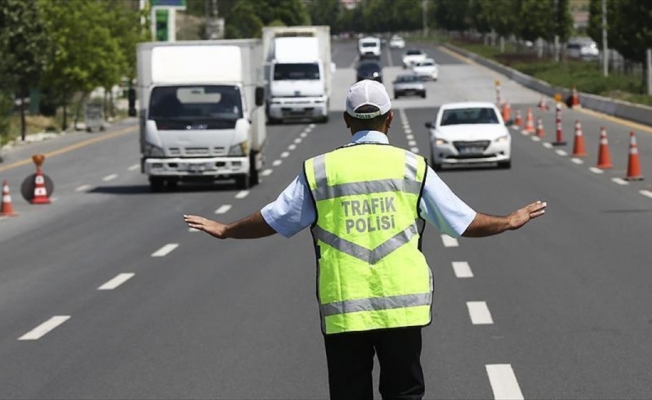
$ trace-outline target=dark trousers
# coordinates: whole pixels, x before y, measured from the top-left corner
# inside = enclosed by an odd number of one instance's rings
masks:
[[[328,369],[330,396],[332,400],[373,400],[373,388],[372,375],[374,354],[377,354],[380,366],[380,375],[379,390],[383,400],[398,399],[421,400],[425,391],[424,379],[420,361],[420,355],[422,347],[421,327],[388,329],[349,333],[324,335]]]

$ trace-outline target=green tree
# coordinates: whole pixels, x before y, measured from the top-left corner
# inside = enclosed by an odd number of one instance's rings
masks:
[[[337,32],[339,27],[338,23],[342,12],[342,8],[340,0],[311,0],[308,4],[308,10],[311,21],[315,25],[329,25],[332,32]]]
[[[523,39],[533,41],[542,38],[549,40],[554,36],[554,19],[550,18],[551,10],[554,10],[554,0],[520,0],[518,11],[520,17],[518,21],[518,35]]]
[[[611,0],[607,11],[609,27],[609,46],[615,49],[626,58],[638,62],[644,62],[646,49],[652,47],[652,2],[648,1],[630,0]]]
[[[451,31],[463,31],[468,29],[471,25],[471,19],[469,10],[471,1],[469,0],[439,0],[435,2],[431,12],[438,27]]]
[[[232,9],[228,17],[225,18],[225,37],[229,39],[232,38],[249,38],[260,37],[264,24],[260,17],[256,13],[256,8],[252,1],[246,0],[241,0]]]
[[[310,25],[310,16],[307,8],[303,0],[238,0],[225,18],[226,38],[247,38],[260,37],[262,28],[273,22],[276,24],[281,23],[286,26]]]
[[[552,27],[554,34],[558,36],[561,42],[567,42],[573,31],[573,19],[570,8],[570,0],[556,0],[557,7]],[[552,38],[548,37],[549,41]],[[555,3],[555,0],[552,2]]]
[[[471,11],[476,29],[481,32],[487,33],[493,30],[497,35],[506,37],[517,32],[516,28],[519,14],[517,0],[476,0],[473,4]]]
[[[20,97],[21,127],[21,137],[25,141],[26,126],[24,105],[22,100],[27,93],[30,87],[37,87],[41,79],[43,69],[47,61],[47,54],[50,43],[50,39],[45,29],[46,25],[37,0],[0,0],[0,52],[3,60],[0,64],[0,75],[2,79],[5,92],[11,93],[18,92]]]

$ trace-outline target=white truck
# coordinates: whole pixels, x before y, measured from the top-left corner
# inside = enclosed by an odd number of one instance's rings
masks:
[[[296,27],[264,27],[262,34],[267,84],[267,116],[269,123],[278,123],[286,120],[307,119],[320,122],[328,122],[332,80],[335,68],[331,60],[330,26],[298,26]]]
[[[239,40],[191,41],[142,43],[137,46],[137,86],[139,106],[141,162],[141,171],[149,176],[151,190],[174,189],[179,181],[234,179],[238,188],[245,189],[258,183],[259,173],[263,166],[266,135],[264,108],[264,82],[262,74],[262,42],[258,39]],[[135,115],[135,107],[130,107],[130,114]],[[135,103],[131,92],[130,103]]]

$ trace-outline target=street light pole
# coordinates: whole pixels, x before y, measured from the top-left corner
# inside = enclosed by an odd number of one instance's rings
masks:
[[[609,56],[607,36],[608,35],[607,30],[607,13],[606,0],[602,0],[602,48],[603,56],[602,54],[603,64],[603,74],[606,78],[608,75],[608,65],[609,59],[608,54]]]
[[[427,0],[422,0],[422,23],[423,35],[425,38],[428,34],[427,17]]]

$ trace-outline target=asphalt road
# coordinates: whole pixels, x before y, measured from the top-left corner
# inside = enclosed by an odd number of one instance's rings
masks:
[[[0,179],[8,179],[18,217],[0,219],[0,398],[34,399],[45,398],[123,399],[160,398],[318,399],[327,397],[326,369],[315,295],[315,263],[308,231],[288,240],[277,236],[256,241],[219,241],[185,228],[181,215],[189,212],[232,222],[268,204],[299,173],[302,161],[348,141],[341,119],[343,96],[354,77],[355,43],[334,43],[334,59],[337,65],[332,117],[328,124],[299,123],[268,127],[267,169],[262,184],[242,193],[229,184],[216,187],[181,186],[177,192],[152,194],[138,168],[138,142],[134,121],[127,121],[101,134],[80,133],[7,152],[0,167]],[[504,214],[539,198],[548,202],[548,214],[523,229],[491,238],[450,240],[428,227],[423,249],[435,274],[434,321],[424,332],[423,361],[429,399],[488,399],[504,397],[536,399],[578,399],[649,398],[652,391],[652,314],[650,310],[652,199],[648,197],[652,172],[652,131],[583,111],[564,110],[565,147],[546,147],[554,138],[554,113],[535,110],[543,120],[547,135],[540,141],[513,131],[513,169],[469,168],[442,171],[440,175],[470,206],[485,213]],[[429,44],[421,44],[441,65],[441,80],[428,84],[428,98],[395,102],[396,119],[389,137],[394,144],[429,156],[429,138],[423,123],[433,119],[441,103],[464,100],[495,100],[494,73],[460,59]],[[56,182],[53,204],[29,205],[19,195],[20,182],[35,169],[26,159],[36,151],[48,154],[43,170]],[[540,96],[502,78],[503,93],[515,109],[534,108]],[[625,181],[630,130],[636,130],[644,181]],[[599,127],[608,129],[613,169],[596,174]],[[577,119],[582,123],[588,156],[572,158],[573,128]],[[400,73],[400,50],[384,53],[385,76]]]

